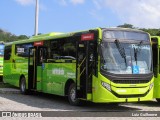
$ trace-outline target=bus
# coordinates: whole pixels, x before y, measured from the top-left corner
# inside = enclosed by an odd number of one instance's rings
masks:
[[[152,45],[153,57],[153,65],[154,79],[155,79],[154,82],[154,88],[153,97],[158,101],[156,102],[160,102],[160,77],[159,79],[160,75],[160,68],[159,64],[160,60],[160,36],[151,36]]]
[[[28,92],[33,90],[35,91],[69,97],[68,98],[70,105],[77,105],[84,100],[96,103],[108,103],[131,102],[145,101],[152,100],[153,96],[153,91],[154,79],[152,67],[152,51],[150,38],[149,34],[139,30],[120,28],[96,28],[82,31],[67,33],[60,33],[52,32],[52,33],[35,36],[25,40],[10,42],[12,43],[6,43],[4,53],[4,74],[3,79],[4,81],[20,88],[22,94],[26,94]]]
[[[3,72],[3,63],[4,49],[4,42],[2,41],[0,41],[0,82],[2,80]]]

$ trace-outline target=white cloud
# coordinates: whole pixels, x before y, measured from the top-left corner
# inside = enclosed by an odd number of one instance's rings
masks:
[[[84,0],[70,0],[71,3],[75,5],[80,4],[82,4],[86,1]]]
[[[96,9],[100,10],[102,7],[101,3],[100,5],[99,2],[97,0],[93,0],[94,6],[95,4]]]
[[[76,5],[80,4],[84,4],[85,2],[85,0],[57,0],[60,5],[64,6],[68,6],[70,4]]]
[[[28,5],[36,3],[35,2],[35,0],[15,0],[16,2],[24,6]]]
[[[31,5],[35,5],[36,4],[36,0],[15,0],[17,3],[23,6]],[[43,11],[47,11],[47,8],[44,4],[40,3],[41,0],[39,0],[39,5],[39,9]]]
[[[97,10],[101,8],[108,8],[110,9],[117,14],[121,21],[121,22],[125,23],[129,23],[132,24],[137,27],[158,28],[160,28],[160,21],[159,23],[160,17],[160,11],[159,13],[160,7],[160,0],[125,0],[97,0],[97,2],[94,1],[96,0],[93,0],[93,2],[95,5],[97,9]]]
[[[68,6],[70,4],[76,5],[85,3],[85,0],[57,0],[60,5],[64,6]]]

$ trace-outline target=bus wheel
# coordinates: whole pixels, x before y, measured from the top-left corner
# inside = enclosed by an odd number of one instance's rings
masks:
[[[20,81],[20,90],[22,94],[26,94],[26,81],[24,77],[22,77]]]
[[[69,88],[68,93],[68,98],[69,102],[71,105],[75,105],[75,106],[80,104],[80,100],[76,98],[76,88],[74,83],[72,83]]]

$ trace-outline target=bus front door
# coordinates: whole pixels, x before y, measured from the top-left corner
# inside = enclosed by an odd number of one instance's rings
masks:
[[[44,47],[36,47],[34,48],[30,48],[29,51],[29,55],[28,68],[29,66],[28,71],[28,87],[29,91],[31,89],[35,89],[39,91],[41,91],[42,88],[41,87],[43,76],[43,71],[42,73],[46,59],[46,54],[47,56],[46,49],[48,48]]]
[[[37,88],[36,89],[37,91],[41,91],[42,89],[42,81],[44,80],[43,76],[43,72],[45,68],[45,66],[47,55],[47,48],[42,46],[40,46],[40,48],[39,46],[37,50],[38,50],[37,54],[38,52],[37,59],[37,77],[36,86]]]
[[[28,67],[28,88],[29,90],[36,89],[36,74],[37,76],[36,71],[37,71],[36,68],[36,55],[37,57],[36,50],[37,52],[36,48],[29,48],[29,52]]]
[[[91,99],[92,87],[92,76],[94,72],[95,68],[94,65],[95,67],[95,54],[96,56],[95,52],[96,50],[94,41],[79,41],[77,44],[77,59],[76,76],[76,97],[79,98],[83,98],[89,100]]]

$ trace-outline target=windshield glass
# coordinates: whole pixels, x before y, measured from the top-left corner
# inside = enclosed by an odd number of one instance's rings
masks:
[[[120,31],[116,30],[118,31],[105,31],[103,37],[106,39],[115,39],[119,38],[117,39],[130,40],[139,40],[148,41],[149,40],[149,36],[145,33],[141,32],[136,32],[124,31]]]
[[[2,44],[0,44],[0,56],[3,56],[4,54],[4,45]]]
[[[101,67],[104,71],[116,74],[144,74],[151,73],[152,71],[152,64],[151,57],[152,59],[151,51],[151,47],[148,38],[148,43],[145,39],[141,40],[142,37],[139,38],[139,41],[137,37],[136,40],[136,41],[132,39],[133,40],[123,41],[125,39],[121,37],[120,37],[121,39],[115,38],[117,39],[106,39],[103,37],[104,39],[102,40],[101,47]],[[146,34],[145,35],[147,36],[142,38],[147,38],[148,35]],[[123,40],[121,40],[122,38]]]

